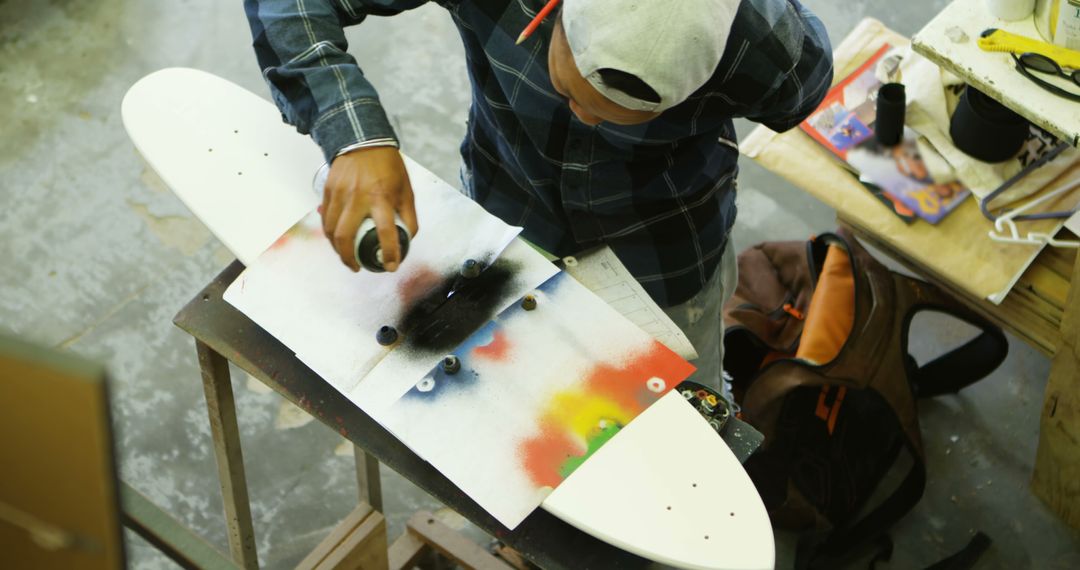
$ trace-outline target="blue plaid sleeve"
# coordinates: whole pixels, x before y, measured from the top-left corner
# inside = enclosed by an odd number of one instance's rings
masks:
[[[282,112],[284,120],[303,134],[310,134],[329,161],[341,148],[361,142],[381,140],[396,140],[396,136],[380,103],[375,89],[364,76],[355,59],[348,54],[343,27],[360,23],[369,15],[390,15],[425,4],[428,0],[245,0],[244,5],[253,38],[253,46],[263,75],[269,86],[274,101]]]
[[[737,114],[763,124],[776,131],[784,131],[796,126],[818,106],[831,85],[833,74],[831,45],[823,24],[818,18],[795,0],[743,0],[721,68],[727,68],[723,89]]]

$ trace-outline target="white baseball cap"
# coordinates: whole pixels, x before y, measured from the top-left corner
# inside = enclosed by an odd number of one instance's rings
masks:
[[[563,0],[561,19],[566,38],[577,66],[583,77],[605,97],[626,108],[640,111],[661,112],[684,101],[713,75],[722,57],[740,0]],[[635,76],[659,94],[659,102],[642,100],[605,84],[599,72],[605,69],[612,69]]]

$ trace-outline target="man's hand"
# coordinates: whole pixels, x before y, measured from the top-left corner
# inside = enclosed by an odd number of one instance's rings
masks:
[[[399,215],[411,235],[416,236],[418,229],[413,195],[406,168],[397,148],[387,146],[359,149],[336,157],[332,162],[325,187],[321,210],[324,230],[342,261],[355,272],[360,270],[353,249],[354,241],[358,228],[365,218],[370,217],[375,223],[382,252],[383,265],[387,271],[394,272],[401,260],[400,245],[395,223],[395,211]]]

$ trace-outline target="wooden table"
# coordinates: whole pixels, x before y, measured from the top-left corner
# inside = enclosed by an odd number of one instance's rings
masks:
[[[976,311],[1053,359],[1042,413],[1040,437],[1032,486],[1034,492],[1072,526],[1080,527],[1080,293],[1069,284],[1080,281],[1080,264],[1076,264],[1076,249],[1044,248],[999,305],[970,293],[955,275],[950,278],[950,260],[985,252],[984,264],[995,264],[994,250],[984,245],[990,224],[983,219],[974,200],[967,201],[936,227],[919,221],[907,227],[896,219],[860,185],[850,172],[798,128],[780,135],[759,126],[741,145],[742,152],[836,210],[839,222],[851,228],[858,237],[949,292]],[[909,41],[884,27],[879,21],[865,19],[844,42],[860,34],[878,34],[895,46]],[[846,45],[837,45],[837,82],[853,70],[850,61],[840,61]],[[956,246],[956,238],[975,249]]]
[[[1036,494],[1073,526],[1080,527],[1080,349],[1080,293],[1069,282],[1080,283],[1080,264],[1075,263],[1075,251],[1047,247],[1025,275],[1025,287],[1012,295],[1023,308],[1011,320],[1021,323],[1031,315],[1047,314],[1057,326],[1049,331],[1052,365],[1041,421],[1040,437],[1032,486]],[[1007,23],[994,18],[986,9],[984,0],[955,0],[912,38],[914,50],[978,88],[1031,121],[1076,146],[1080,145],[1080,104],[1058,96],[1040,88],[1017,72],[1010,54],[983,52],[973,40],[984,30],[993,27],[1031,38],[1041,39],[1031,17]],[[950,29],[959,29],[972,38],[970,42],[955,42],[948,38]],[[1049,305],[1030,302],[1033,296]]]
[[[174,323],[195,338],[205,389],[233,559],[246,568],[257,568],[254,536],[228,364],[229,360],[355,444],[361,500],[381,510],[381,494],[378,487],[378,461],[385,464],[429,494],[543,568],[645,568],[652,563],[603,542],[571,526],[539,508],[510,532],[442,475],[301,362],[286,347],[221,298],[225,291],[243,269],[243,264],[234,261],[176,315]]]

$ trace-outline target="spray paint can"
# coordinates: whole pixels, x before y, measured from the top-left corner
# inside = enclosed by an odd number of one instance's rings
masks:
[[[363,269],[374,272],[384,272],[385,268],[383,264],[382,250],[374,221],[369,217],[363,220],[354,239],[353,246],[354,258]],[[400,261],[404,261],[409,249],[411,236],[400,217],[395,212],[395,222],[400,248]],[[313,181],[313,190],[321,201],[323,194],[330,167],[329,163],[324,163],[315,174]]]

